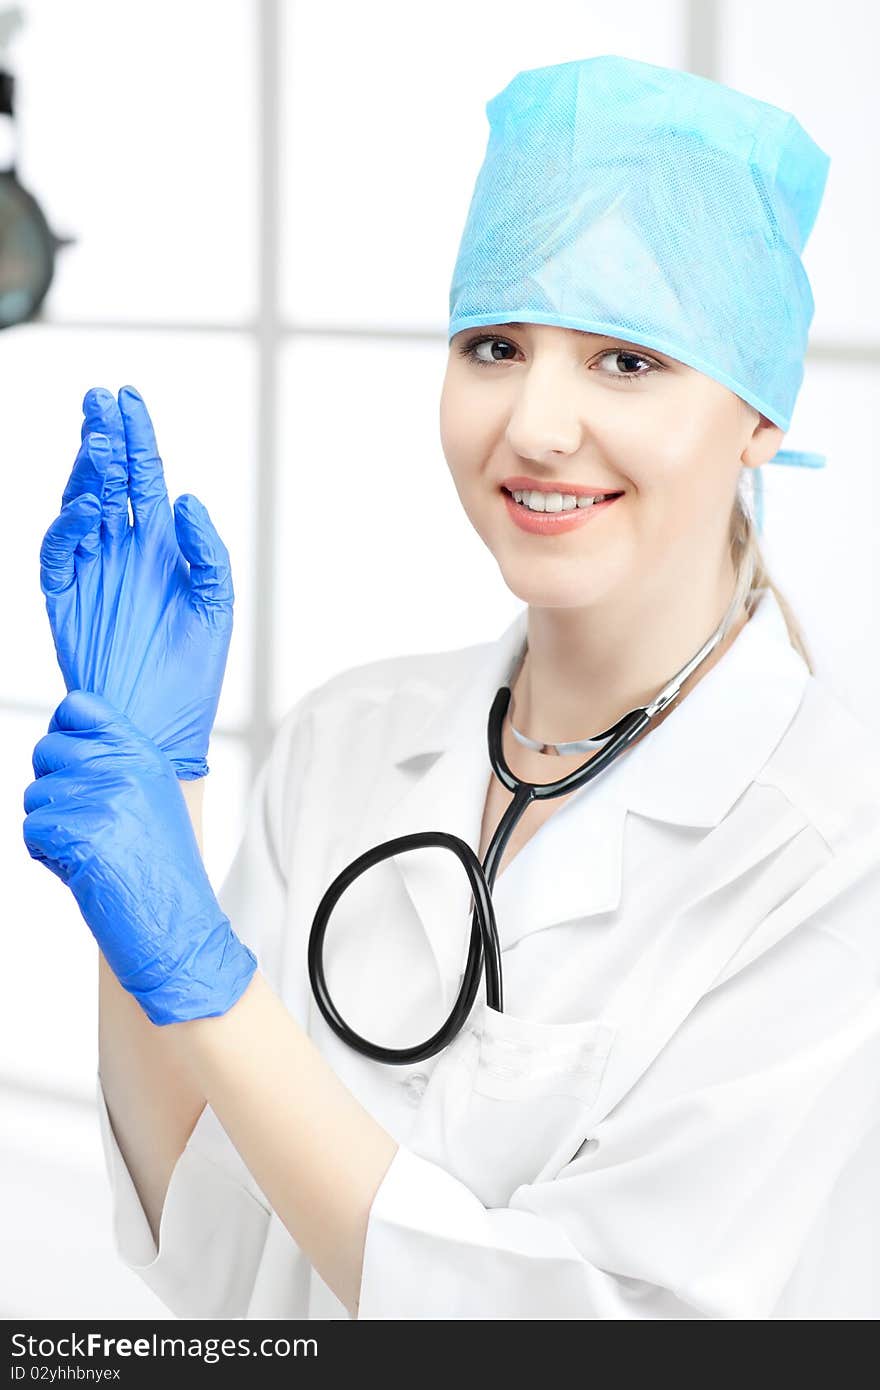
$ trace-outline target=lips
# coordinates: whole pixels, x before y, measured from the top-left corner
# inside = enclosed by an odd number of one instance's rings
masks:
[[[529,533],[534,536],[556,536],[590,524],[596,524],[597,518],[605,514],[623,494],[619,493],[604,500],[594,501],[565,510],[547,512],[541,511],[534,512],[528,507],[517,502],[510,492],[502,486],[501,491],[508,514],[519,530]]]

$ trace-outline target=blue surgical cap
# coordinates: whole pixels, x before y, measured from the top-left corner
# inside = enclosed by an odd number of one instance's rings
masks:
[[[830,160],[790,113],[720,84],[689,73],[610,54],[520,72],[485,107],[490,130],[451,281],[448,339],[467,327],[514,322],[557,325],[615,337],[662,352],[717,380],[786,431],[803,377],[803,360],[815,303],[801,257],[823,196]],[[780,449],[769,462],[817,468],[826,462],[822,455]],[[763,521],[761,469],[753,472],[758,529]]]

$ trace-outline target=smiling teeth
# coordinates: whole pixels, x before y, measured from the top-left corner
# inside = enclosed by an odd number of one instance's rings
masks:
[[[572,494],[562,494],[558,492],[550,492],[514,490],[512,494],[515,500],[535,512],[557,512],[592,506],[594,502],[605,500],[608,495],[587,496],[583,495],[577,497]]]

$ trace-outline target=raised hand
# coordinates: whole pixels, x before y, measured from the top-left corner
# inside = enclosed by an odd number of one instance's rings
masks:
[[[86,392],[80,448],[62,498],[62,509],[45,534],[40,553],[40,578],[59,664],[68,690],[85,690],[102,695],[161,748],[182,780],[207,774],[207,750],[222,686],[232,630],[234,595],[228,552],[202,503],[190,492],[177,497],[172,513],[152,423],[145,404],[133,387],[125,386],[116,397],[99,387]]]

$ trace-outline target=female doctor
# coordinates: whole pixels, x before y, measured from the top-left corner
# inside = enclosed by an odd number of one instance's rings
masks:
[[[41,555],[41,581],[68,693],[36,747],[23,831],[29,852],[69,885],[100,948],[99,1110],[120,1256],[180,1317],[438,1319],[875,1318],[880,1312],[880,1207],[873,1178],[880,1160],[880,762],[875,741],[813,673],[793,617],[763,568],[752,509],[761,465],[812,459],[778,451],[800,381],[812,301],[799,256],[819,206],[828,160],[788,114],[690,74],[609,56],[520,73],[487,107],[491,132],[456,267],[440,418],[443,449],[466,515],[525,608],[496,641],[348,669],[305,695],[284,718],[250,797],[245,836],[218,897],[200,860],[200,798],[233,617],[229,556],[203,505],[187,493],[170,508],[152,423],[135,390],[87,392],[80,453]],[[336,1010],[361,1038],[411,1057],[379,1061],[332,1027],[310,984],[310,930],[329,883],[369,848],[399,836],[442,829],[485,856],[513,794],[488,764],[486,715],[500,686],[513,695],[500,732],[505,767],[523,783],[546,785],[592,761],[621,717],[649,703],[690,662],[678,692],[597,777],[565,795],[530,801],[503,849],[494,884],[504,1008],[480,994],[446,1046],[414,1056],[451,1013],[468,961],[473,886],[458,860],[438,847],[381,859],[337,899],[323,939],[323,971]]]

